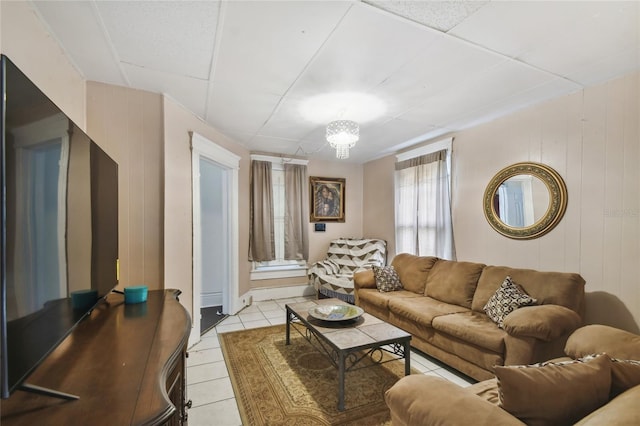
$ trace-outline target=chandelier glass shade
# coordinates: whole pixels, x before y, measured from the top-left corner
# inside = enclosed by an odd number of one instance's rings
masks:
[[[337,120],[329,123],[326,129],[326,138],[330,145],[332,147],[336,149],[336,157],[339,159],[345,159],[349,158],[349,149],[353,147],[359,139],[359,124],[350,120]]]

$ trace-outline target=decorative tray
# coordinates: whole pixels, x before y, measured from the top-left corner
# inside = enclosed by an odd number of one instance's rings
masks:
[[[310,309],[309,314],[314,318],[325,321],[343,321],[355,319],[361,316],[365,311],[361,308],[356,306],[346,305],[320,305]]]

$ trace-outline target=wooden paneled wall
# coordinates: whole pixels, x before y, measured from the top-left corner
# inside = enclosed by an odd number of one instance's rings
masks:
[[[586,322],[604,323],[640,333],[640,275],[637,268],[640,255],[640,109],[640,74],[636,73],[524,110],[486,124],[454,134],[453,151],[453,215],[457,259],[543,270],[579,272],[586,279],[587,303]],[[518,241],[501,236],[488,225],[482,212],[482,199],[485,187],[496,172],[508,165],[520,161],[533,161],[545,163],[558,171],[566,182],[568,190],[568,208],[562,221],[552,232],[536,240]],[[373,206],[380,201],[393,199],[393,185],[380,183],[380,179],[389,179],[394,162],[387,157],[367,164],[364,169],[364,206]],[[392,221],[393,215],[372,207],[364,209],[364,230],[376,229],[381,220]],[[393,229],[383,226],[387,239],[393,238]],[[393,211],[393,206],[389,200],[388,208]]]
[[[93,82],[88,82],[87,87],[88,134],[119,164],[119,227],[120,287],[145,284],[151,289],[164,289],[164,252],[163,248],[164,204],[164,148],[162,96],[147,92]]]

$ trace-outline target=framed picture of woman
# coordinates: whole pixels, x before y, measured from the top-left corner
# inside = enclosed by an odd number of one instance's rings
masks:
[[[328,221],[341,222],[345,222],[345,186],[346,180],[343,178],[337,178],[310,177],[310,222],[324,222]]]

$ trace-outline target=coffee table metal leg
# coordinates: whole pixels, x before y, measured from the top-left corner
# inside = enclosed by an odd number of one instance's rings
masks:
[[[404,342],[404,351],[405,371],[405,376],[407,376],[411,374],[410,369],[410,344],[408,340]]]
[[[287,305],[286,310],[286,345],[290,345],[290,326],[292,314],[290,310]]]
[[[339,351],[339,383],[338,406],[338,411],[343,411],[345,403],[344,401],[345,397],[345,389],[344,391],[345,383],[345,355],[343,351]]]

